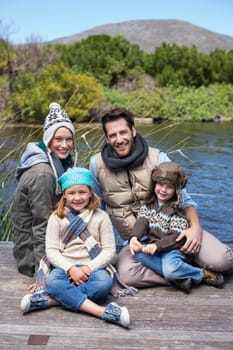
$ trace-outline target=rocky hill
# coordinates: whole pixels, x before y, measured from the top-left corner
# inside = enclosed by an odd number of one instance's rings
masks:
[[[168,19],[170,20],[158,20],[134,20],[113,24],[109,24],[98,26],[86,31],[69,36],[56,39],[51,42],[53,42],[65,44],[77,42],[90,36],[100,34],[107,34],[113,36],[121,35],[133,44],[138,44],[142,50],[149,52],[153,52],[155,48],[160,46],[164,42],[172,44],[183,45],[190,47],[195,46],[202,52],[209,53],[217,48],[228,51],[233,49],[233,37],[213,32],[203,28],[184,21]]]

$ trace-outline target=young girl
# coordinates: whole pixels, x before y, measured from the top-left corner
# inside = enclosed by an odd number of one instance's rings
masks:
[[[46,235],[46,257],[43,261],[48,260],[52,267],[46,278],[46,290],[38,290],[38,282],[36,291],[32,294],[25,295],[21,302],[21,309],[24,313],[37,309],[47,308],[48,306],[59,304],[70,310],[86,312],[107,321],[121,325],[128,328],[130,324],[130,317],[126,307],[121,307],[115,303],[110,303],[106,307],[98,305],[97,302],[107,297],[110,292],[112,287],[111,266],[109,265],[115,256],[115,243],[112,225],[109,217],[103,210],[99,209],[99,200],[92,189],[92,175],[90,171],[84,168],[80,168],[75,167],[69,169],[57,180],[61,187],[63,194],[59,202],[56,210],[49,218]],[[39,274],[43,280],[43,273],[39,269]]]
[[[154,168],[151,177],[151,184],[146,197],[145,203],[140,210],[137,221],[132,231],[130,238],[130,250],[135,259],[144,265],[167,279],[187,293],[191,292],[191,283],[199,284],[203,281],[207,284],[220,288],[223,286],[223,276],[219,273],[210,272],[205,269],[190,265],[188,261],[191,256],[184,255],[177,249],[184,244],[184,241],[176,242],[176,239],[181,232],[189,227],[188,220],[185,218],[184,213],[179,207],[182,203],[182,193],[181,189],[186,186],[187,180],[182,169],[177,163],[171,162],[164,162]],[[146,234],[143,241],[139,240]]]

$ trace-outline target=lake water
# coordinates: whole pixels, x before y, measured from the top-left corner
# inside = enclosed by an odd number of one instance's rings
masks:
[[[187,189],[197,203],[202,226],[206,230],[212,233],[224,242],[233,247],[233,215],[232,211],[233,205],[233,168],[232,164],[233,158],[233,123],[187,123],[174,126],[167,124],[137,126],[139,132],[144,135],[150,144],[155,146],[168,153],[169,157],[173,160],[179,162],[184,168],[188,177],[188,182]],[[9,179],[9,173],[14,170],[18,160],[19,154],[17,148],[20,143],[27,139],[28,135],[33,132],[33,129],[25,128],[11,128],[4,130],[4,133],[0,134],[0,175],[2,180],[0,192],[0,212],[2,220],[10,204],[11,197],[16,185],[12,175],[9,181],[3,181],[5,174]],[[87,159],[91,148],[93,153],[102,144],[103,138],[101,127],[94,126],[90,129],[82,128],[77,134],[78,145],[80,153],[80,159]],[[0,225],[0,235],[6,228],[6,224],[3,219]],[[40,131],[38,135],[34,135],[34,139],[39,139]],[[81,137],[88,129],[88,133]],[[6,154],[10,156],[5,159]],[[13,153],[9,155],[10,150]]]

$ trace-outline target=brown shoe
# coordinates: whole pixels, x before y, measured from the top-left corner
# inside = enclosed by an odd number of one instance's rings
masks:
[[[202,280],[205,284],[213,286],[217,288],[223,288],[224,283],[224,279],[222,274],[206,270],[207,269],[202,269],[202,273],[203,275]]]
[[[179,280],[175,280],[170,282],[187,294],[189,294],[191,291],[192,279],[190,278],[186,278],[188,279]]]

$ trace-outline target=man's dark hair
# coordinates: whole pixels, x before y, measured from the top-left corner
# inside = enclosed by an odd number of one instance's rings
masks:
[[[105,126],[107,122],[111,122],[117,120],[121,118],[125,119],[131,131],[134,126],[134,118],[132,113],[127,110],[123,108],[116,108],[109,111],[103,113],[101,120],[103,130],[106,136],[107,134],[106,128]]]

